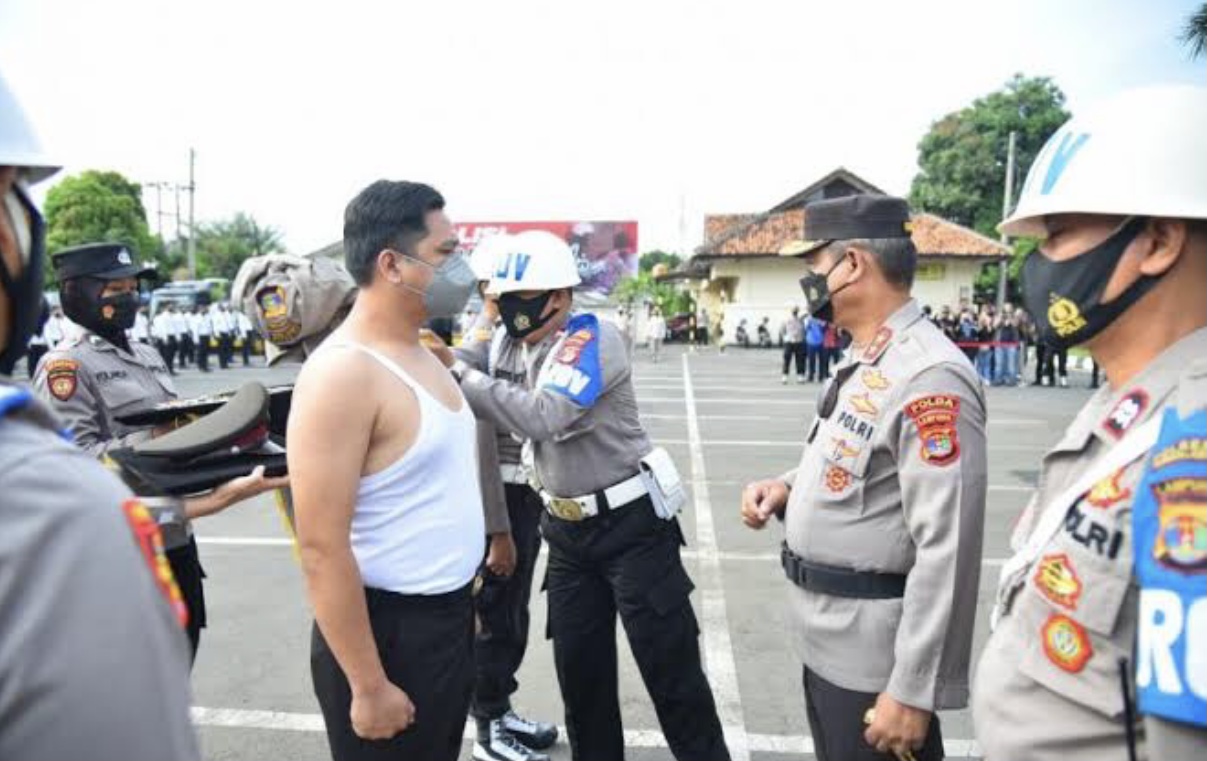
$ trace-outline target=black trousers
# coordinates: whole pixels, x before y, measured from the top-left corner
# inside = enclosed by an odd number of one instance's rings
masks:
[[[802,670],[807,715],[815,748],[816,761],[898,761],[892,753],[881,753],[867,743],[864,737],[866,726],[863,721],[866,711],[875,705],[877,694],[848,690],[827,681],[806,666]],[[944,758],[943,744],[938,716],[933,714],[923,748],[913,754],[918,761],[939,761]]]
[[[198,338],[197,342],[196,359],[198,368],[205,373],[209,371],[208,361],[210,353],[210,344],[211,336],[202,335]]]
[[[814,346],[806,345],[806,360],[808,379],[810,382],[820,379],[824,379],[822,367],[829,367],[824,356],[825,349],[821,346]]]
[[[227,369],[233,357],[233,335],[229,333],[221,333],[218,337],[219,346],[218,350],[219,354],[219,364],[221,369]]]
[[[428,761],[456,761],[459,755],[473,683],[473,606],[470,584],[456,591],[440,595],[405,595],[374,589],[365,589],[370,625],[388,680],[406,693],[415,707],[415,723],[391,740],[363,740],[352,729],[350,714],[352,698],[349,683],[316,624],[312,629],[311,670],[315,692],[324,718],[333,761],[399,761],[404,758]]]
[[[527,485],[505,484],[507,507],[513,540],[516,547],[516,568],[511,578],[497,577],[484,568],[482,572],[483,583],[475,600],[478,628],[475,638],[475,663],[476,677],[471,713],[478,720],[488,720],[498,718],[511,709],[510,696],[519,688],[515,677],[526,653],[530,624],[529,607],[534,571],[541,543],[540,522],[543,506],[540,496]]]
[[[190,334],[182,334],[179,340],[179,350],[178,357],[180,366],[183,368],[196,362],[195,351],[195,344]]]
[[[174,336],[165,340],[156,340],[155,345],[170,373],[174,374],[175,370],[174,364],[177,351],[177,342]]]
[[[785,342],[783,354],[783,366],[782,375],[789,375],[789,366],[794,361],[797,375],[800,376],[804,375],[805,369],[805,349],[803,343],[797,343]]]
[[[250,365],[250,358],[253,339],[253,334],[248,333],[243,336],[243,341],[241,349],[243,365],[245,367]]]
[[[543,513],[542,530],[550,549],[545,584],[549,609],[548,635],[553,641],[555,663],[566,714],[566,724],[574,761],[624,761],[624,742],[619,705],[615,624],[618,613],[669,747],[678,761],[728,761],[729,757],[711,690],[703,671],[698,643],[699,628],[688,597],[693,587],[678,555],[683,539],[677,522],[658,519],[648,498],[582,522],[567,522]]]
[[[165,554],[180,590],[188,612],[188,621],[186,629],[191,648],[191,657],[194,662],[198,651],[201,631],[207,624],[207,619],[203,585],[205,574],[200,562],[195,538],[190,537],[188,544],[167,550]]]

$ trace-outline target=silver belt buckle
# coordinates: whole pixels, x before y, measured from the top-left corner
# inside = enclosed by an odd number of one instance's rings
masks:
[[[550,499],[549,508],[550,512],[557,517],[563,520],[577,522],[584,520],[585,516],[581,505],[575,500],[555,497]]]

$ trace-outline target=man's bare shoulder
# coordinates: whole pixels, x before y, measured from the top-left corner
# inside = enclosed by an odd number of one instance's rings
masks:
[[[362,352],[345,347],[328,347],[310,356],[297,377],[293,393],[294,405],[311,403],[321,399],[322,403],[348,411],[373,409],[375,395],[371,392],[376,378],[374,360]]]

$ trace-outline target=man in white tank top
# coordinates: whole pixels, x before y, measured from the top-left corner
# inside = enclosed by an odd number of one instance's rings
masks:
[[[420,342],[420,327],[427,319],[460,313],[476,281],[464,260],[456,254],[457,240],[438,191],[418,183],[378,181],[361,192],[345,209],[344,243],[347,268],[360,286],[360,294],[344,323],[306,363],[295,386],[288,435],[297,535],[315,619],[311,658],[312,677],[335,761],[409,758],[452,761],[458,757],[473,681],[473,623],[471,585],[485,549],[474,418],[455,382]]]

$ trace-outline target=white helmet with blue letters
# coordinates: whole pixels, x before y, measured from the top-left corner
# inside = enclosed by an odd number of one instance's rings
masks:
[[[496,257],[495,268],[487,293],[500,295],[520,291],[548,291],[574,287],[581,283],[577,265],[574,255],[568,244],[553,234],[543,230],[530,230],[512,236],[504,253]]]
[[[1191,219],[1207,219],[1207,110],[1207,87],[1165,84],[1128,90],[1079,112],[1048,140],[1031,167],[1015,211],[998,226],[1000,231],[1013,236],[1045,237],[1044,216],[1071,213]]]

